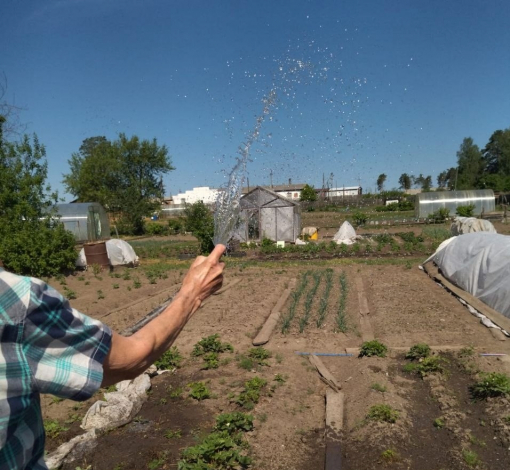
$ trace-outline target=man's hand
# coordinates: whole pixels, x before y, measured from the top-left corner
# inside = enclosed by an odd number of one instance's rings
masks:
[[[181,289],[176,297],[180,297],[186,302],[191,302],[191,315],[200,307],[202,301],[218,290],[222,286],[223,278],[224,263],[219,261],[226,249],[224,245],[218,244],[208,257],[200,256],[196,258],[185,277]]]

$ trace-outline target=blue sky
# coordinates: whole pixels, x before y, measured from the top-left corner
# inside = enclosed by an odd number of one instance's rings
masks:
[[[337,186],[361,184],[365,189],[373,189],[379,173],[388,174],[387,187],[396,187],[400,173],[436,175],[456,163],[456,153],[464,137],[470,136],[482,148],[495,130],[510,127],[510,10],[507,0],[419,0],[291,0],[228,1],[156,0],[2,0],[0,7],[0,71],[7,77],[8,87],[4,99],[25,108],[20,117],[47,147],[50,185],[68,199],[61,183],[70,156],[86,137],[102,135],[114,140],[120,131],[166,144],[176,169],[164,178],[168,194],[204,185],[219,187],[234,164],[238,147],[250,136],[263,109],[263,99],[273,90],[278,98],[264,118],[258,140],[252,145],[248,167],[250,184],[268,184],[271,170],[274,183],[305,182],[321,187],[323,174]]]

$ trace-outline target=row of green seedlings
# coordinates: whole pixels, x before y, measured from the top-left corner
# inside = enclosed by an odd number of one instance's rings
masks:
[[[303,273],[299,282],[296,288],[291,294],[291,299],[288,312],[283,318],[281,330],[282,334],[288,333],[295,317],[298,305],[306,290],[311,276],[313,280],[311,287],[306,293],[304,303],[304,312],[299,321],[299,332],[303,333],[310,321],[313,302],[322,279],[325,278],[325,288],[318,307],[318,316],[316,322],[317,329],[324,325],[328,311],[329,298],[333,287],[333,269],[328,269],[324,271],[307,271]],[[340,277],[340,295],[336,320],[336,330],[345,333],[348,329],[345,312],[348,292],[347,276],[343,271]]]
[[[407,373],[418,373],[422,378],[432,373],[447,374],[445,364],[449,361],[438,355],[433,355],[430,346],[425,343],[418,343],[410,348],[405,357],[409,362],[403,366],[403,371]],[[471,396],[474,400],[484,400],[489,398],[510,396],[510,377],[505,374],[493,372],[479,374],[478,381],[471,385],[469,389]],[[395,423],[399,417],[399,412],[386,404],[378,404],[371,407],[366,416],[365,422],[370,420],[391,423]],[[376,340],[363,343],[360,349],[360,357],[369,356],[386,357],[388,347]],[[463,460],[471,467],[477,467],[482,464],[476,452],[465,447],[462,452]],[[399,456],[397,452],[392,449],[388,449],[381,454],[382,460],[389,461],[398,460]],[[461,350],[458,356],[463,359],[474,355],[474,349],[468,347]],[[432,424],[437,429],[445,428],[446,424],[444,417],[437,417]],[[371,388],[384,393],[387,389],[379,384],[372,384]],[[501,418],[505,423],[510,424],[510,415]],[[485,445],[471,435],[471,442]]]

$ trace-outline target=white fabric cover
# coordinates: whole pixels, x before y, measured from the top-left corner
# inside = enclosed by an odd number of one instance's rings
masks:
[[[510,318],[510,236],[484,232],[474,232],[452,238],[442,245],[431,258],[438,266],[445,277],[458,286],[479,299],[497,311]]]
[[[131,245],[125,241],[120,239],[111,239],[106,241],[106,248],[110,263],[113,266],[120,266],[133,264],[134,265],[138,265],[139,259]],[[82,248],[75,263],[77,267],[86,267],[87,263],[84,249]]]
[[[338,244],[344,244],[349,245],[355,243],[357,236],[355,230],[349,222],[345,221],[341,226],[337,233],[334,235],[333,240]]]
[[[455,236],[469,233],[478,232],[482,232],[497,233],[493,225],[490,221],[482,219],[478,219],[474,217],[456,217],[453,222],[451,226],[451,234]]]

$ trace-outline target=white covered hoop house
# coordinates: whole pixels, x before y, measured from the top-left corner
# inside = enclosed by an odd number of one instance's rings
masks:
[[[56,207],[60,222],[62,222],[67,230],[73,233],[77,242],[83,242],[110,239],[110,227],[108,215],[103,207],[98,203],[92,202],[90,203],[80,203],[58,204]]]
[[[276,241],[280,241],[295,242],[296,238],[300,235],[301,221],[300,204],[288,199],[270,190],[261,187],[257,187],[242,197],[240,201],[240,222],[237,232],[237,238],[244,242],[255,241],[259,241],[266,238]]]
[[[440,209],[446,208],[450,211],[450,215],[454,215],[458,206],[462,206],[475,205],[474,214],[479,216],[482,212],[486,213],[495,211],[495,199],[494,192],[490,189],[483,190],[470,190],[448,191],[441,191],[420,193],[415,196],[415,217],[420,218],[424,218]]]

